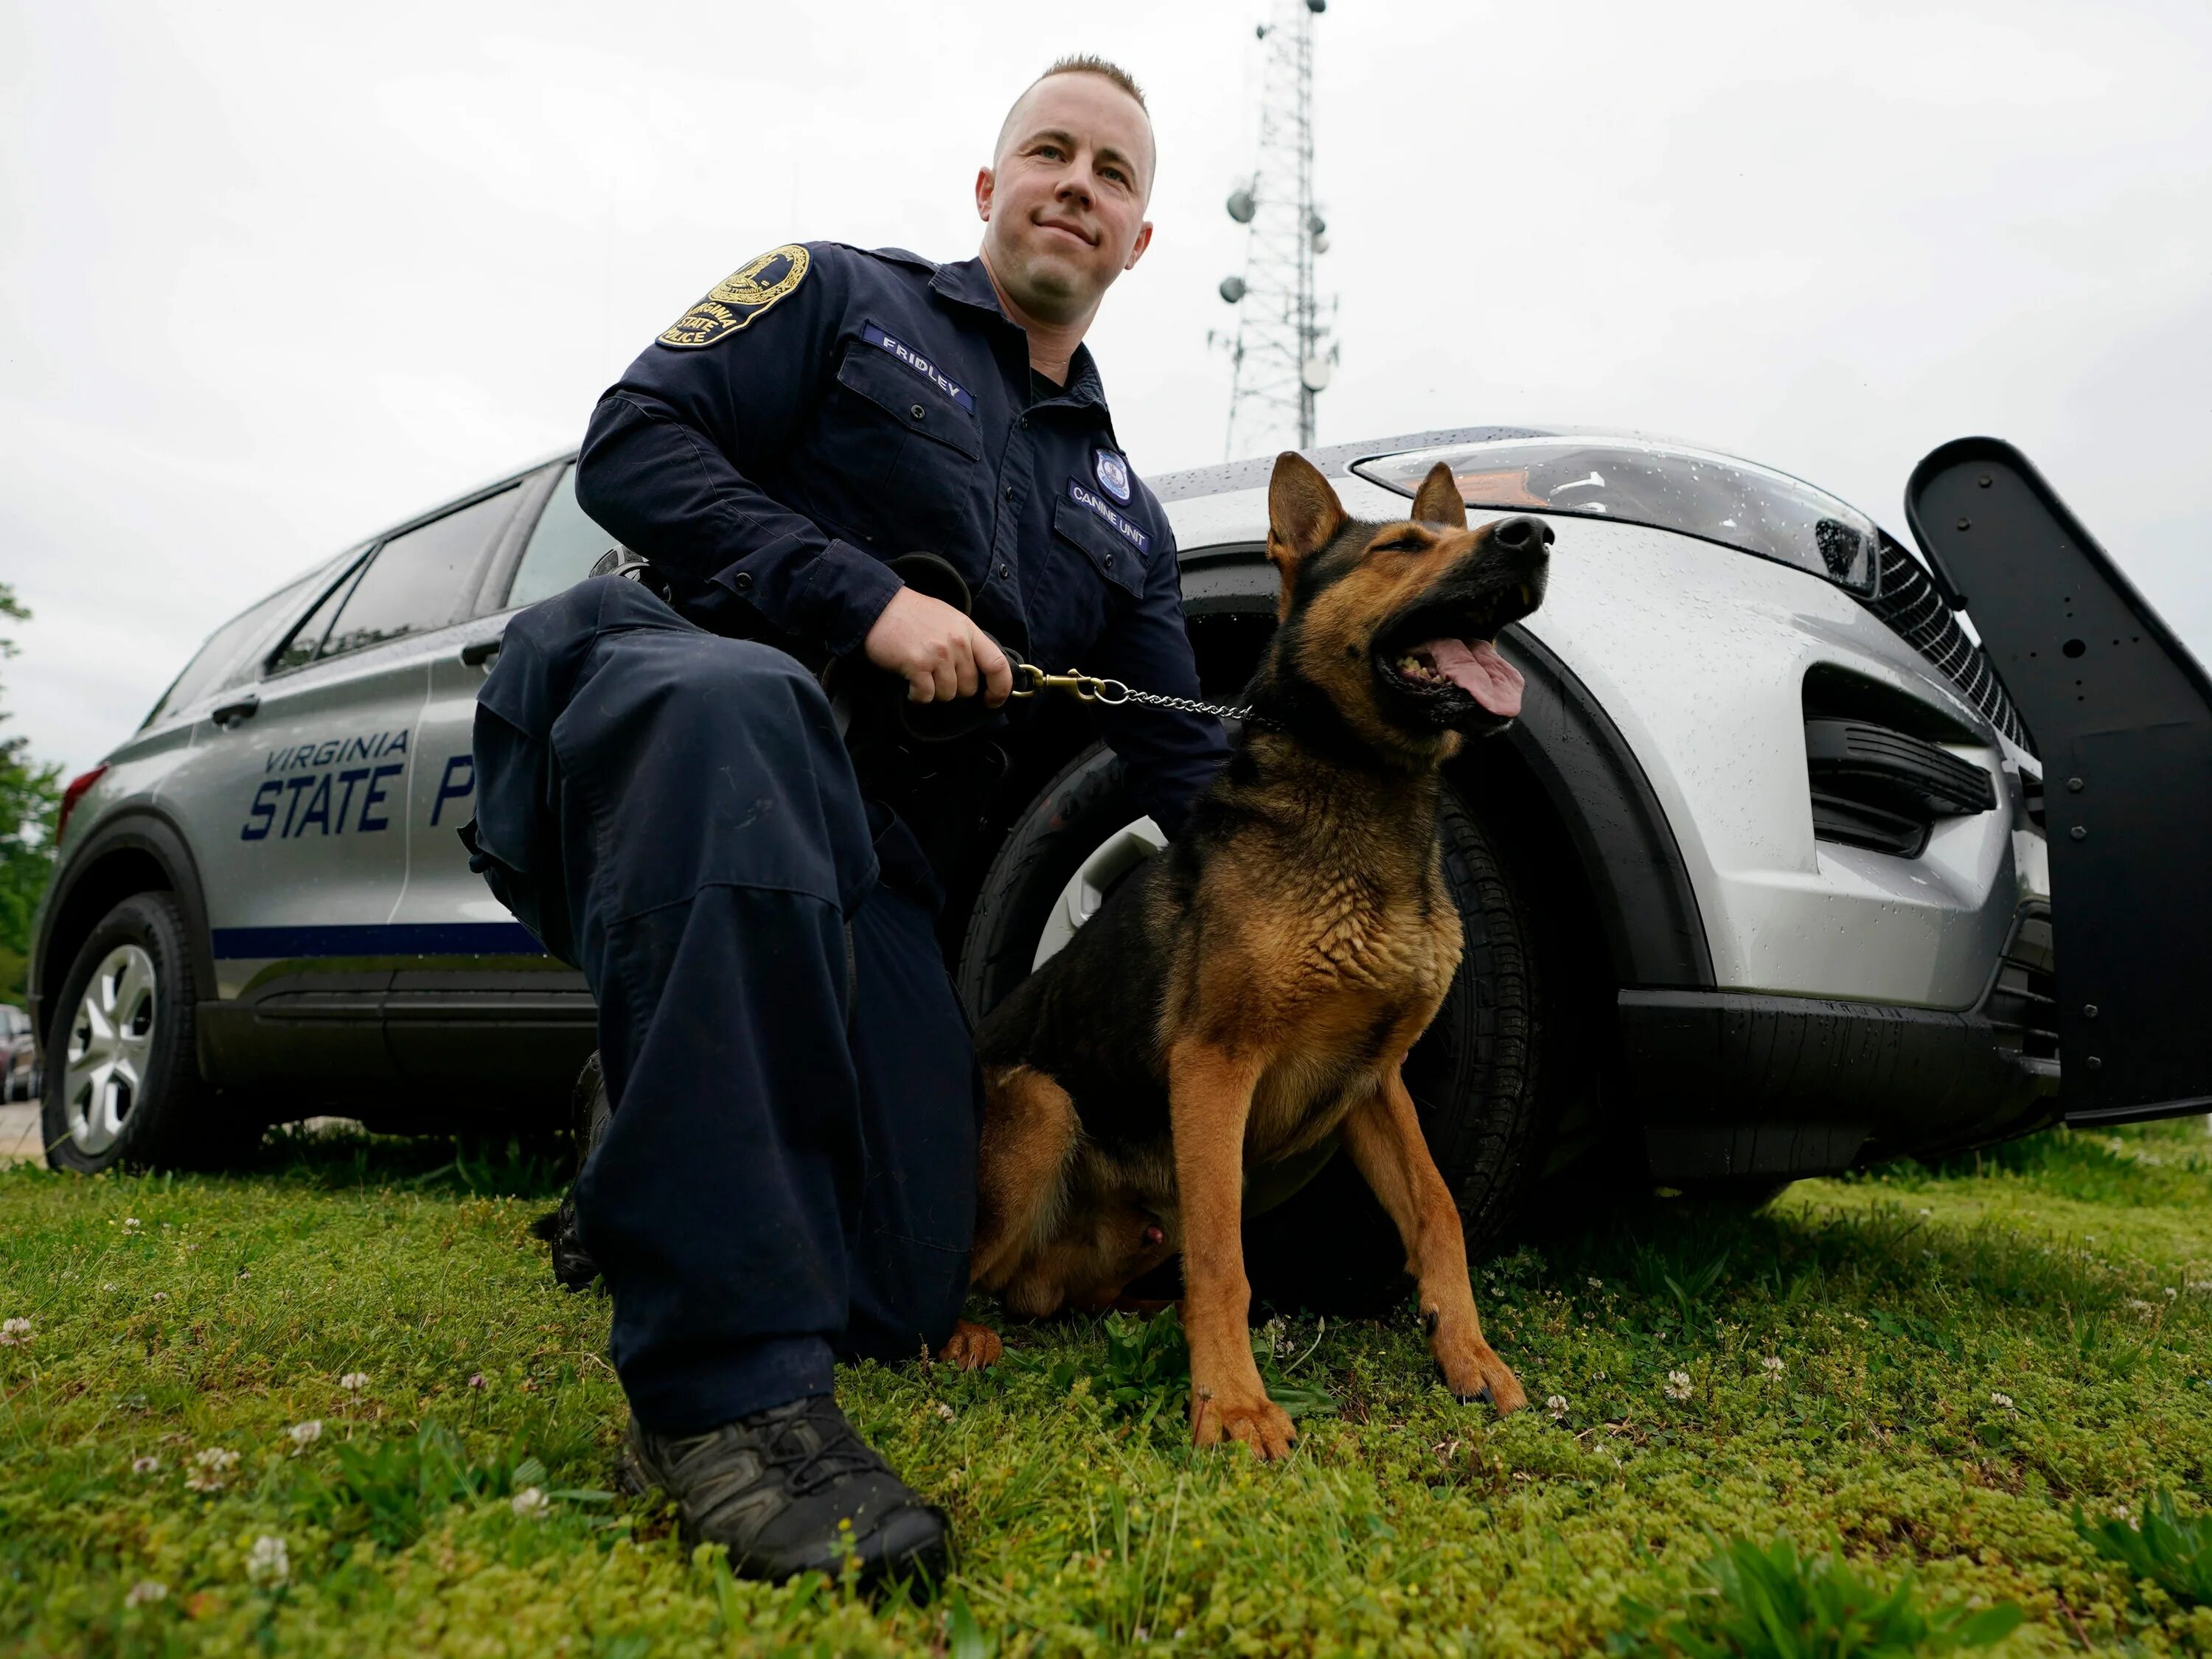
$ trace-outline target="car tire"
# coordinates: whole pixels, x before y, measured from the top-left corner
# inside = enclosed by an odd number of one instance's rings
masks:
[[[196,1012],[199,991],[183,913],[172,894],[155,890],[128,896],[107,913],[82,943],[63,983],[50,1036],[41,1117],[50,1166],[90,1174],[114,1167],[212,1168],[233,1162],[252,1144],[252,1130],[203,1078],[198,1066]]]
[[[1408,1058],[1404,1073],[1431,1150],[1460,1208],[1471,1253],[1496,1237],[1512,1218],[1518,1198],[1546,1151],[1537,1078],[1543,1021],[1529,908],[1492,838],[1469,805],[1448,787],[1440,815],[1445,875],[1461,911],[1466,940],[1462,962],[1443,1008]],[[1027,976],[1048,918],[1088,860],[1139,815],[1117,759],[1095,748],[1064,767],[1022,814],[992,862],[965,930],[957,986],[972,1018],[979,1020]],[[1245,1224],[1246,1267],[1256,1298],[1328,1311],[1381,1311],[1402,1296],[1404,1253],[1393,1226],[1348,1158],[1334,1158],[1303,1187]]]

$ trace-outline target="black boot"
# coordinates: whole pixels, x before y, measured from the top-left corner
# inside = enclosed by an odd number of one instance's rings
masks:
[[[756,1413],[699,1435],[655,1435],[632,1420],[626,1448],[637,1474],[677,1501],[686,1541],[724,1543],[737,1576],[776,1583],[810,1569],[837,1577],[852,1559],[864,1587],[901,1577],[916,1580],[926,1595],[943,1580],[949,1559],[949,1530],[942,1512],[921,1500],[857,1434],[830,1396],[814,1396]]]

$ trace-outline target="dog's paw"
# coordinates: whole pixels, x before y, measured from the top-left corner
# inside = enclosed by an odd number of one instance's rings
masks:
[[[1245,1444],[1264,1462],[1286,1457],[1297,1438],[1290,1417],[1262,1392],[1251,1401],[1228,1401],[1201,1391],[1194,1392],[1192,1401],[1193,1443],[1198,1446],[1209,1446],[1228,1442]]]
[[[1448,1387],[1462,1401],[1486,1401],[1502,1416],[1521,1409],[1527,1404],[1527,1395],[1510,1368],[1480,1338],[1467,1338],[1449,1344],[1439,1340],[1434,1345],[1435,1355]]]
[[[957,1321],[953,1333],[935,1357],[938,1360],[966,1370],[979,1370],[994,1364],[1003,1354],[1003,1343],[994,1331],[964,1319]]]

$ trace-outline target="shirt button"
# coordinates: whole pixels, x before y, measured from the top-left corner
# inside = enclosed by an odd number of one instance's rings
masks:
[[[1003,580],[1010,575],[1009,566],[1004,562],[1000,562],[996,568],[996,574]]]
[[[1020,428],[1024,430],[1028,429],[1030,424],[1030,418],[1024,415],[1019,417],[1018,423]]]
[[[912,418],[917,422],[923,421],[926,417],[926,410],[924,406],[917,403],[911,406],[909,413]]]
[[[1010,484],[1004,487],[1005,498],[1010,501],[1014,499],[1016,492],[1014,487]]]
[[[753,584],[753,579],[750,574],[746,572],[740,572],[736,574],[732,580],[732,588],[740,595],[750,592]]]
[[[1104,567],[1109,569],[1112,568],[1114,561],[1114,556],[1110,553],[1104,555]]]

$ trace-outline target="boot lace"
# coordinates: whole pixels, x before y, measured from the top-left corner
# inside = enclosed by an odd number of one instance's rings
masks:
[[[820,1437],[819,1443],[810,1445],[796,1424],[776,1433],[765,1449],[765,1462],[784,1475],[789,1490],[799,1495],[809,1495],[847,1476],[873,1472],[878,1468],[879,1459],[847,1424],[839,1421],[834,1431],[825,1433],[819,1418],[811,1421]]]

